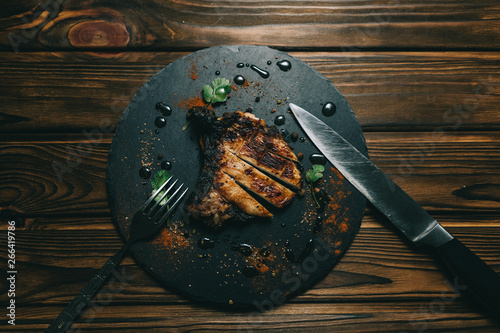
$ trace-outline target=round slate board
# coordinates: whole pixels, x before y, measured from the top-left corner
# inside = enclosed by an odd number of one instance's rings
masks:
[[[197,51],[167,66],[148,81],[136,95],[124,113],[115,134],[109,156],[107,180],[109,200],[114,218],[123,236],[127,237],[131,217],[151,192],[151,179],[161,167],[170,164],[172,174],[193,189],[202,166],[201,153],[198,143],[198,136],[193,126],[183,129],[186,124],[186,113],[190,105],[200,101],[203,86],[218,77],[229,79],[233,88],[227,101],[213,106],[217,115],[238,110],[251,112],[271,126],[279,115],[285,118],[284,124],[277,126],[296,153],[303,153],[302,166],[304,173],[312,167],[309,157],[318,152],[302,131],[289,111],[288,102],[294,102],[322,119],[361,151],[367,153],[364,137],[356,119],[346,100],[328,80],[306,64],[285,53],[263,46],[220,46]],[[169,225],[163,229],[151,240],[135,244],[131,250],[142,266],[170,288],[193,299],[211,303],[269,308],[282,303],[292,296],[307,289],[326,275],[348,248],[359,228],[365,208],[365,199],[328,162],[319,185],[330,199],[318,210],[306,183],[304,196],[296,195],[291,204],[280,210],[273,210],[274,216],[271,220],[255,220],[247,223],[230,225],[221,230],[216,231],[186,219],[182,208],[177,209]],[[172,113],[163,117],[167,124],[163,127],[155,126],[155,120],[163,115],[155,106],[160,101],[171,107]],[[337,111],[331,116],[325,116],[322,111],[326,103],[334,103]],[[151,171],[152,176],[146,179],[141,178],[140,171],[144,166]],[[241,85],[235,84],[234,79],[239,74],[247,81]],[[291,68],[279,68],[278,63],[285,60],[291,64]],[[298,133],[299,140],[290,140],[293,132]]]

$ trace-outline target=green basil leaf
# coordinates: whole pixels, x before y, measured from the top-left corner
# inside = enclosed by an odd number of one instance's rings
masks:
[[[161,170],[157,172],[153,178],[151,183],[153,190],[154,191],[158,190],[168,179],[170,176],[170,175],[169,171],[165,169],[161,169]]]
[[[323,165],[315,164],[311,167],[313,168],[307,172],[306,175],[306,180],[311,182],[315,182],[321,178],[323,177],[324,167]]]
[[[219,88],[224,88],[228,86],[230,86],[230,81],[224,78],[217,78],[213,80],[212,85],[213,89],[216,90]]]
[[[207,85],[204,85],[203,88],[203,95],[206,102],[212,102],[212,99],[214,94],[214,90],[211,86]]]
[[[227,94],[225,88],[221,87],[216,89],[213,97],[212,100],[213,103],[219,102],[223,102],[227,100]]]

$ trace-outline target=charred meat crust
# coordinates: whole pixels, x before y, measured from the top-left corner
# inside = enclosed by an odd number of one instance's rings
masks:
[[[301,187],[301,175],[295,163],[296,156],[275,128],[266,126],[264,121],[251,114],[240,112],[225,113],[222,117],[216,118],[214,111],[203,108],[193,108],[187,114],[200,135],[200,143],[203,153],[203,168],[195,188],[187,202],[185,208],[189,217],[216,228],[220,227],[229,221],[244,221],[257,217],[272,217],[272,214],[251,195],[254,195],[278,208],[285,207],[292,199],[295,193],[286,187],[296,190]]]

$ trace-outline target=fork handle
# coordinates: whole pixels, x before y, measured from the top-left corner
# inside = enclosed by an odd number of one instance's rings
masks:
[[[126,242],[122,248],[114,256],[110,258],[91,280],[87,284],[75,298],[67,306],[51,324],[45,332],[47,333],[66,332],[84,308],[86,307],[93,297],[99,290],[117,266],[122,260],[131,245],[131,242]]]

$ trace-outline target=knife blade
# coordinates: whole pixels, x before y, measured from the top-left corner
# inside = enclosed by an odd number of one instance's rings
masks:
[[[297,121],[311,141],[316,147],[349,182],[411,241],[419,246],[429,246],[435,248],[443,261],[459,281],[465,285],[468,292],[473,295],[496,316],[500,316],[500,278],[495,271],[448,232],[431,216],[403,190],[356,148],[325,123],[304,109],[290,102],[289,106]]]

